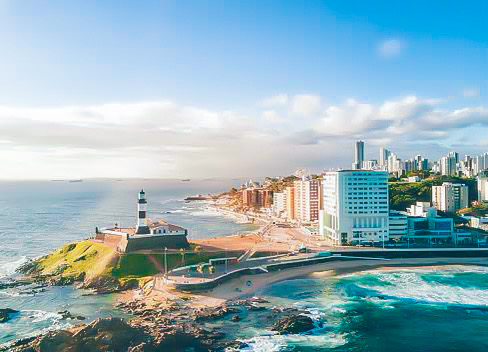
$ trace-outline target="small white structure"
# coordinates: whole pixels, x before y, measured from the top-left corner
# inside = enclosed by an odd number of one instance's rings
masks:
[[[416,182],[420,182],[421,180],[419,176],[411,176],[409,177],[408,178],[408,182],[412,182],[410,183]]]

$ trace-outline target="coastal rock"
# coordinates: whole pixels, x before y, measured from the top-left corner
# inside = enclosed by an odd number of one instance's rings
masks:
[[[252,303],[262,304],[265,303],[270,303],[269,301],[263,298],[259,297],[253,297],[248,300],[248,301]]]
[[[128,352],[156,352],[156,348],[153,345],[145,343],[142,343],[138,345],[129,349]]]
[[[65,286],[72,285],[75,281],[73,277],[66,277],[60,276],[56,276],[54,277],[53,277],[48,280],[48,284],[52,286]]]
[[[236,322],[242,321],[241,320],[241,319],[239,315],[234,315],[231,319],[231,321]]]
[[[86,318],[82,316],[76,316],[74,315],[70,312],[66,310],[65,311],[61,311],[57,313],[60,315],[61,315],[61,319],[64,320],[70,319],[71,320],[85,320]]]
[[[19,313],[19,311],[13,309],[7,308],[3,309],[0,309],[0,323],[4,323],[10,320],[14,314]]]
[[[209,320],[214,319],[221,318],[229,314],[234,314],[239,312],[240,311],[236,308],[225,305],[224,306],[212,307],[205,308],[197,310],[194,313],[194,321]]]
[[[194,335],[180,330],[172,331],[168,333],[162,334],[158,339],[155,344],[158,351],[180,351],[191,350],[197,352],[203,352],[209,350],[201,340]]]
[[[285,317],[278,320],[273,326],[273,330],[278,332],[278,334],[297,334],[306,332],[311,330],[315,328],[314,322],[309,316],[301,315],[294,315]]]
[[[14,288],[22,286],[26,286],[32,284],[32,281],[26,280],[11,280],[13,281],[1,282],[0,283],[0,290]]]
[[[119,318],[107,318],[105,319],[98,319],[87,325],[83,325],[70,330],[64,330],[54,331],[38,337],[32,341],[28,341],[27,345],[13,349],[12,351],[26,352],[30,351],[37,352],[85,351],[87,352],[96,351],[126,351],[144,342],[148,337],[142,330],[132,327]]]
[[[16,270],[17,273],[21,274],[30,275],[40,271],[40,268],[38,262],[32,260],[28,260],[28,261],[19,266]]]

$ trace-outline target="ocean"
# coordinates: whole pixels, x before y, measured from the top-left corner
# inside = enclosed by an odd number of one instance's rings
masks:
[[[54,181],[24,182],[0,182],[0,282],[9,282],[15,274],[15,269],[30,258],[35,258],[46,254],[70,242],[83,239],[94,233],[95,227],[113,226],[116,222],[122,226],[134,225],[136,217],[138,191],[145,189],[148,202],[148,217],[154,219],[162,219],[188,229],[190,239],[199,239],[248,232],[256,229],[254,225],[237,223],[235,218],[223,216],[207,206],[205,202],[184,202],[184,198],[191,195],[223,192],[241,184],[242,180],[213,180],[185,181],[177,180],[127,180],[123,181],[103,180],[86,180],[82,182]],[[122,315],[119,311],[113,310],[112,305],[113,297],[109,295],[99,296],[87,296],[85,292],[68,287],[59,287],[49,288],[43,292],[26,292],[22,287],[0,290],[0,308],[12,308],[21,312],[10,321],[0,325],[0,344],[20,338],[31,336],[50,329],[66,327],[77,322],[62,320],[58,312],[68,310],[75,315],[82,315],[89,320],[110,315]]]
[[[222,328],[227,335],[241,340],[249,344],[241,351],[270,352],[296,352],[339,351],[343,352],[488,351],[488,268],[468,266],[447,266],[409,269],[377,270],[335,276],[293,279],[271,285],[256,293],[276,306],[302,308],[316,321],[318,328],[309,334],[278,336],[270,330],[269,311],[249,312],[238,324],[226,317],[209,325]],[[219,192],[240,184],[242,180],[170,181],[87,181],[77,183],[61,182],[0,182],[0,281],[6,282],[13,275],[15,268],[27,259],[43,255],[71,241],[82,239],[91,234],[96,226],[109,226],[116,222],[124,226],[134,224],[137,193],[142,187],[147,192],[149,217],[161,218],[189,229],[190,238],[198,239],[252,231],[252,226],[236,223],[236,219],[223,216],[206,207],[205,203],[186,203],[182,199],[189,195]],[[43,292],[30,293],[18,288],[0,290],[0,307],[17,309],[21,312],[7,323],[0,324],[0,343],[37,334],[48,329],[67,327],[78,321],[62,320],[58,312],[64,310],[87,317],[87,322],[98,317],[124,315],[112,307],[113,297],[109,295],[91,296],[70,287],[52,287]]]
[[[396,269],[392,271],[376,270],[333,277],[294,279],[275,284],[259,292],[259,296],[267,299],[275,306],[295,307],[305,309],[312,318],[324,324],[324,328],[319,328],[310,335],[275,335],[264,327],[268,326],[263,313],[248,317],[246,325],[229,332],[237,335],[250,346],[244,351],[269,352],[273,351],[288,352],[336,351],[345,352],[401,352],[424,351],[433,352],[460,351],[488,351],[488,268],[468,266],[447,266],[439,268]]]

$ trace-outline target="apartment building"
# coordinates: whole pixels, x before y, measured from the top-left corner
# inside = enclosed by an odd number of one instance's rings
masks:
[[[320,197],[321,191],[320,187],[321,181],[318,179],[313,179],[309,177],[303,177],[302,179],[294,182],[294,217],[296,221],[303,223],[309,223],[318,221],[320,206]]]
[[[481,172],[477,179],[478,200],[480,202],[488,202],[488,171]]]
[[[432,186],[432,202],[434,207],[439,210],[446,212],[454,212],[458,210],[463,208],[467,208],[469,204],[468,199],[468,186],[463,184],[457,184],[445,182],[440,186]]]
[[[323,209],[319,218],[319,232],[322,237],[333,245],[341,245],[368,242],[379,242],[388,241],[389,227],[388,173],[384,171],[354,170],[343,170],[324,173],[322,184],[323,201]]]
[[[293,186],[288,186],[285,191],[286,195],[286,207],[287,219],[290,223],[291,222],[295,220],[295,190]]]
[[[258,207],[263,207],[267,208],[271,207],[273,200],[273,192],[269,190],[263,189],[249,188],[241,191],[242,195],[242,200],[243,204],[247,206]]]
[[[273,195],[273,207],[272,205],[273,210],[273,214],[276,216],[281,217],[286,215],[287,203],[287,201],[286,192],[275,192]]]

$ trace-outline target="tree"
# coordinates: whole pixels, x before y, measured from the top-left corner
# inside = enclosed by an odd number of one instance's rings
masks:
[[[209,268],[209,272],[210,274],[214,274],[216,271],[215,267],[214,266],[210,266]]]
[[[201,246],[197,246],[194,248],[194,252],[198,255],[200,254],[202,250]]]
[[[202,274],[204,273],[204,265],[202,264],[198,264],[197,268],[197,272],[198,272]]]

